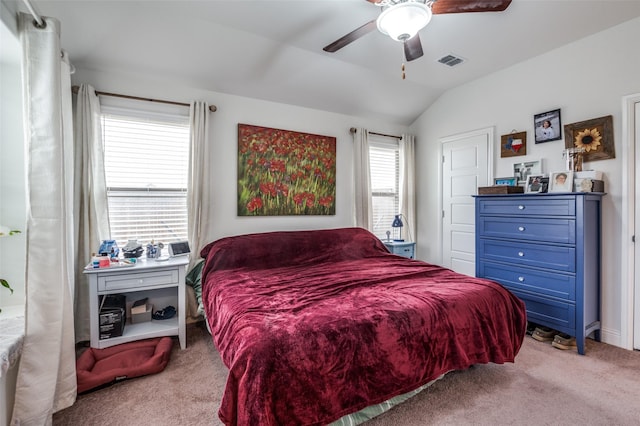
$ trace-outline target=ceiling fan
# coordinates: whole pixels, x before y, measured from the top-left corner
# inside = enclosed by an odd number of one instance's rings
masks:
[[[374,30],[376,28],[382,33],[388,35],[394,40],[402,42],[404,46],[405,61],[412,61],[424,55],[418,31],[425,27],[430,21],[433,14],[465,13],[472,12],[489,12],[504,11],[513,0],[371,0],[365,0],[383,9],[377,19],[370,21],[323,48],[324,51],[333,53]]]

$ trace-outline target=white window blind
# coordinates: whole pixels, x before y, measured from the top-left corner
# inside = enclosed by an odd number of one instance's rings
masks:
[[[370,158],[370,166],[373,218],[373,228],[372,232],[381,239],[387,239],[387,231],[392,232],[392,224],[394,217],[399,211],[399,147],[397,141],[370,141],[370,146],[369,150]]]
[[[165,243],[187,239],[187,210],[186,199],[189,147],[189,130],[188,117],[166,114],[148,113],[103,107],[102,123],[107,191],[112,239],[116,240],[120,247],[124,246],[128,239],[135,239],[144,244],[152,241]]]

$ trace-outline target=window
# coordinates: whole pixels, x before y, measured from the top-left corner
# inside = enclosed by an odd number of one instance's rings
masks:
[[[135,239],[144,244],[152,241],[166,243],[187,239],[187,195],[189,144],[189,125],[187,116],[150,113],[102,107],[102,124],[107,192],[111,233],[111,238],[116,240],[119,246],[123,247],[129,239]]]
[[[383,240],[387,240],[387,231],[393,232],[391,226],[395,215],[399,213],[399,146],[397,140],[389,141],[370,138],[370,146],[369,150],[372,200],[373,232],[379,238]]]

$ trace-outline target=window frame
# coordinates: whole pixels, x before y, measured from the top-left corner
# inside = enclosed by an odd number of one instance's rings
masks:
[[[388,234],[391,239],[393,230],[391,226],[394,216],[400,213],[400,153],[399,142],[396,138],[384,137],[378,137],[369,135],[369,155],[370,159],[369,163],[370,171],[372,207],[372,231],[376,236],[382,240],[387,240]],[[394,172],[393,183],[393,189],[389,191],[380,190],[374,187],[375,159],[372,151],[376,150],[380,151],[385,150],[393,155]],[[376,198],[381,201],[385,199],[392,199],[393,206],[392,210],[382,212],[376,211]],[[381,216],[377,222],[376,216]]]
[[[103,143],[103,152],[105,156],[105,179],[107,183],[106,193],[109,210],[110,234],[112,239],[116,239],[118,245],[123,245],[130,239],[136,239],[140,243],[159,242],[166,243],[186,240],[188,236],[188,208],[187,204],[189,156],[189,114],[174,108],[162,108],[149,102],[144,105],[147,109],[137,105],[135,107],[116,105],[101,106],[101,120]],[[150,125],[177,125],[181,134],[180,138],[184,149],[180,149],[179,162],[184,164],[184,170],[178,174],[180,184],[176,186],[167,185],[157,186],[143,184],[136,186],[123,186],[109,182],[108,149],[107,145],[110,141],[105,137],[109,118],[146,122]],[[118,207],[117,198],[127,198],[132,199],[148,219],[134,219],[127,223],[123,217],[131,216],[131,212],[124,212],[117,221],[112,209]],[[150,203],[149,198],[165,198],[170,203],[169,210],[162,210],[168,206],[160,202]],[[169,232],[159,232],[162,223],[170,223]],[[173,221],[167,218],[177,217],[178,221]],[[118,173],[122,173],[127,169],[121,168]],[[163,212],[154,216],[153,211]],[[119,143],[122,147],[122,140],[113,143]],[[181,199],[174,203],[176,197]],[[121,206],[127,204],[121,201]],[[145,227],[144,221],[149,221]]]

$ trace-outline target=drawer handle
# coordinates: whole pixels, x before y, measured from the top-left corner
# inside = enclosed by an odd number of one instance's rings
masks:
[[[518,208],[520,210],[524,210],[525,208],[525,206],[523,205],[519,205]]]
[[[525,278],[521,276],[519,276],[518,279],[519,282],[524,282]]]
[[[525,227],[521,226],[520,227],[519,225],[518,230],[521,232],[525,231]]]
[[[521,257],[525,256],[524,255],[524,252],[520,251],[519,253],[518,251],[518,256]]]

